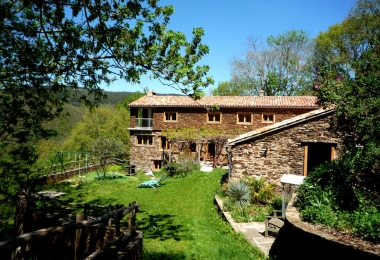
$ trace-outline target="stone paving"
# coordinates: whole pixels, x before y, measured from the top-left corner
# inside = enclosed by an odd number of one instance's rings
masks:
[[[263,251],[267,256],[269,253],[269,251],[275,239],[275,238],[271,237],[265,238],[264,234],[265,230],[265,223],[261,222],[240,223],[236,223],[232,218],[229,212],[223,212],[223,204],[221,198],[215,197],[216,202],[223,213],[228,222],[229,222],[236,232],[241,232],[251,244],[257,247]]]

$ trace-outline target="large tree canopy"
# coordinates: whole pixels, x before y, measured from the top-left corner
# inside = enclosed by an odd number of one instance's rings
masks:
[[[31,1],[14,1],[0,0],[0,6],[2,13],[0,20],[0,174],[1,183],[0,193],[7,193],[8,182],[18,185],[26,180],[31,165],[37,159],[33,142],[54,135],[54,131],[50,131],[42,126],[44,121],[52,120],[61,114],[63,105],[72,94],[72,90],[84,89],[88,92],[77,91],[76,98],[86,105],[91,106],[105,96],[99,86],[102,82],[111,83],[114,76],[122,78],[131,83],[138,83],[142,75],[147,74],[186,93],[198,93],[199,88],[206,87],[214,81],[205,75],[209,70],[208,66],[198,65],[200,60],[210,49],[200,42],[204,32],[200,27],[193,30],[193,38],[189,43],[183,33],[168,30],[169,19],[174,10],[172,6],[160,7],[157,0],[130,0],[126,1],[110,0],[77,1],[73,0]]]
[[[380,98],[380,43],[379,34],[380,30],[379,15],[373,17],[374,13],[380,14],[380,0],[360,0],[348,17],[342,23],[329,28],[327,32],[318,36],[317,42],[330,36],[328,48],[318,58],[325,57],[316,69],[313,87],[321,105],[335,108],[335,114],[331,121],[331,129],[343,137],[346,153],[344,157],[350,159],[356,178],[360,179],[361,186],[377,192],[380,184],[378,175],[380,171]],[[342,33],[336,33],[336,37],[330,37],[334,28],[342,28]],[[379,27],[372,26],[376,20]]]
[[[232,79],[233,80],[219,82],[216,88],[211,89],[210,94],[214,96],[235,96],[244,95],[246,92],[246,86],[239,81],[240,82],[236,82]]]
[[[314,47],[313,62],[315,67],[319,68],[328,66],[338,74],[345,77],[354,77],[355,73],[354,69],[351,65],[352,62],[358,60],[364,52],[374,48],[376,40],[380,39],[380,0],[359,0],[345,19],[341,23],[330,26],[328,30],[319,34],[314,40],[315,49]]]
[[[302,30],[289,30],[277,36],[268,36],[266,45],[259,40],[248,37],[248,48],[243,58],[235,58],[232,63],[231,69],[234,83],[244,89],[244,94],[251,95],[258,95],[260,90],[264,91],[266,95],[292,95],[301,93],[310,79],[310,69],[308,62],[308,58],[311,52],[309,39],[306,32]]]

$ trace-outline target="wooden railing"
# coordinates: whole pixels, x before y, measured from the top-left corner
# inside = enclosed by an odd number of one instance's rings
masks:
[[[62,226],[57,226],[46,228],[23,234],[17,237],[1,242],[0,243],[0,254],[14,250],[20,253],[28,251],[28,254],[32,254],[36,255],[38,253],[32,252],[33,248],[32,244],[34,244],[43,238],[50,237],[64,233],[69,233],[75,231],[74,251],[69,254],[74,256],[73,259],[80,259],[84,257],[80,253],[82,229],[92,227],[96,224],[107,222],[111,225],[111,219],[113,219],[115,224],[115,238],[88,256],[86,259],[96,259],[103,256],[108,253],[109,248],[116,245],[119,248],[125,247],[124,242],[135,236],[137,228],[136,219],[136,213],[140,205],[133,202],[128,207],[120,206],[106,214],[86,220],[86,213],[84,213],[77,215],[77,223],[72,223]],[[120,222],[128,213],[128,225],[125,232],[121,232]]]

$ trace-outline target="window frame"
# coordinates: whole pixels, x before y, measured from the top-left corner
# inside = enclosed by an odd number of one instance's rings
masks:
[[[253,114],[251,113],[237,113],[237,124],[246,125],[252,125],[253,123]],[[240,122],[239,120],[239,116],[243,116],[242,115],[244,116],[244,122]],[[248,117],[250,117],[250,122],[247,122],[246,119]]]
[[[262,116],[262,123],[275,123],[275,114],[271,113],[263,113]],[[265,120],[265,117],[268,117],[268,120]],[[270,118],[272,115],[272,120],[270,120]]]
[[[154,136],[152,135],[135,135],[135,145],[138,146],[154,146]],[[147,144],[144,143],[144,139],[147,138],[151,138],[151,144],[149,144],[149,139],[147,139]],[[142,143],[139,144],[139,137],[143,138],[142,139]]]
[[[164,122],[168,122],[177,123],[178,121],[178,112],[174,112],[170,111],[168,112],[164,112],[163,115],[163,120]],[[170,117],[171,119],[173,114],[175,114],[176,119],[174,120],[167,120],[166,117],[167,113],[168,114],[172,115]]]
[[[169,147],[169,142],[168,138],[164,136],[160,136],[159,145],[159,149],[160,151],[167,150],[168,150],[170,146]],[[163,138],[165,138],[165,147],[163,150]]]
[[[222,122],[222,113],[220,112],[210,112],[206,114],[206,122],[209,124],[221,124]],[[210,121],[209,119],[209,115],[219,115],[219,121]],[[215,120],[215,117],[214,118]]]
[[[151,167],[152,171],[158,171],[162,169],[162,160],[152,160],[152,165]],[[156,167],[157,166],[159,167]]]

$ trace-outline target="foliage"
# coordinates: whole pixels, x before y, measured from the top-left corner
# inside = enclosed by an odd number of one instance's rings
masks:
[[[313,57],[313,62],[315,67],[322,68],[328,66],[335,75],[340,75],[345,78],[349,78],[355,75],[354,71],[352,67],[352,62],[357,60],[366,52],[375,47],[376,41],[380,39],[380,32],[378,28],[380,27],[380,0],[359,0],[343,22],[330,26],[328,30],[324,32],[320,32],[318,36],[314,39],[314,43],[315,47]]]
[[[228,189],[226,193],[226,194],[232,201],[234,203],[240,207],[246,206],[246,205],[250,204],[251,200],[251,195],[250,188],[243,180],[239,179],[232,179],[228,184]]]
[[[290,30],[282,33],[277,36],[268,36],[266,45],[259,40],[248,37],[248,48],[243,58],[235,58],[232,63],[231,69],[233,77],[233,81],[237,86],[242,87],[244,95],[259,95],[259,91],[263,90],[265,94],[269,96],[280,95],[294,95],[299,93],[304,89],[306,84],[311,78],[311,73],[308,58],[311,53],[310,41],[305,30]]]
[[[343,138],[345,152],[342,158],[322,165],[313,170],[299,188],[297,205],[303,218],[309,221],[348,230],[375,242],[380,242],[379,214],[380,196],[379,188],[380,184],[379,172],[380,166],[380,124],[378,119],[380,112],[380,50],[379,34],[380,16],[380,0],[360,0],[342,23],[330,27],[328,31],[319,35],[316,39],[316,54],[314,55],[315,73],[313,88],[319,104],[326,108],[334,108],[335,114],[330,120],[331,131]]]
[[[334,200],[334,204],[341,210],[354,210],[358,205],[358,200],[357,200],[354,188],[359,184],[354,168],[354,162],[350,156],[347,154],[341,158],[321,165],[313,170],[308,176],[305,181],[305,185],[301,185],[298,190],[298,198],[302,203],[310,200],[310,197],[320,197],[319,191],[329,191],[331,196]]]
[[[182,154],[179,158],[178,162],[173,161],[169,163],[166,167],[168,170],[170,167],[170,171],[169,176],[186,177],[189,173],[200,170],[200,164],[196,162],[194,162],[194,158],[190,155],[184,154]]]
[[[211,89],[210,94],[213,96],[237,96],[244,95],[245,93],[245,87],[247,86],[241,85],[233,80],[229,80],[231,81],[225,81],[219,82],[216,88]]]
[[[241,207],[232,202],[228,200],[224,200],[223,205],[224,211],[228,211],[231,215],[234,221],[238,223],[257,222],[265,222],[266,218],[265,217],[269,215],[273,212],[273,208],[270,206],[256,205],[252,205],[252,204]]]
[[[104,176],[104,178],[106,174],[105,167],[108,159],[121,157],[126,154],[125,153],[124,147],[122,141],[113,139],[112,138],[102,137],[102,136],[97,139],[91,144],[91,154],[98,158],[99,158],[101,166],[103,167]]]
[[[380,213],[379,206],[380,199],[378,189],[374,190],[368,189],[368,185],[364,185],[360,175],[356,175],[356,162],[349,153],[340,159],[327,163],[315,168],[298,188],[296,205],[300,212],[301,217],[305,220],[314,223],[351,231],[360,236],[364,236],[365,238],[376,242],[380,242]]]
[[[31,167],[38,157],[35,147],[37,141],[53,136],[57,133],[42,124],[57,118],[62,114],[64,104],[74,99],[91,108],[106,96],[100,87],[102,83],[110,84],[117,76],[131,83],[139,83],[142,75],[149,75],[165,84],[181,90],[185,93],[194,93],[196,99],[200,88],[206,87],[214,81],[206,75],[210,67],[200,64],[200,59],[209,52],[209,48],[200,41],[204,33],[203,28],[194,28],[193,39],[188,42],[183,32],[176,32],[167,28],[174,10],[173,6],[158,6],[156,0],[143,0],[113,1],[105,0],[87,1],[59,0],[54,2],[48,1],[0,1],[0,7],[3,12],[0,21],[0,92],[0,174],[1,178],[0,193],[15,194],[14,190],[7,190],[9,186],[16,187],[25,184]]]
[[[120,109],[116,109],[108,107],[100,107],[92,111],[87,111],[83,118],[83,121],[77,123],[70,135],[63,145],[63,150],[74,151],[91,151],[91,146],[98,138],[106,138],[110,140],[121,141],[123,145],[123,150],[126,155],[129,153],[129,131],[126,129],[129,124],[129,115],[126,109],[122,108]]]
[[[252,196],[251,199],[252,203],[256,204],[260,203],[264,204],[268,204],[274,198],[276,185],[273,183],[266,184],[266,178],[262,176],[259,178],[251,177],[245,174],[244,179],[245,183],[249,186]]]
[[[207,140],[215,144],[215,151],[217,155],[221,153],[224,149],[224,145],[228,139],[239,134],[239,130],[233,129],[225,130],[221,130],[210,128],[202,127],[197,129],[192,127],[188,128],[166,129],[161,134],[166,137],[170,141],[171,145],[171,151],[182,152],[187,152],[188,149],[191,142],[196,142],[202,140]]]
[[[138,99],[142,97],[146,94],[146,91],[144,91],[144,93],[137,91],[138,92],[134,92],[127,95],[122,102],[116,104],[116,108],[124,107],[125,109],[130,110],[129,105],[129,104]]]
[[[271,202],[270,203],[271,207],[272,206],[274,210],[282,210],[282,196],[274,196]]]
[[[378,176],[380,167],[380,122],[378,119],[380,112],[380,73],[380,46],[363,54],[360,59],[351,63],[352,67],[355,71],[355,78],[349,79],[338,75],[334,75],[334,71],[321,71],[317,76],[315,84],[315,93],[319,99],[319,103],[325,107],[335,106],[335,114],[330,123],[332,130],[342,136],[346,150],[350,151],[350,156],[354,159],[356,174],[361,176],[362,181],[365,182],[369,189],[376,190],[375,186],[380,184]]]

